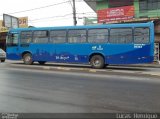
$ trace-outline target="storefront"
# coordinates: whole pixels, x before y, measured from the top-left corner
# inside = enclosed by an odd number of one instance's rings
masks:
[[[160,60],[159,56],[160,52],[160,1],[158,0],[124,0],[95,0],[94,2],[89,0],[85,0],[85,1],[97,14],[97,22],[100,23],[106,24],[113,23],[125,23],[140,22],[144,22],[153,21],[155,25],[155,55],[155,61],[159,61]]]
[[[0,29],[0,48],[4,50],[6,50],[6,38],[8,31],[8,29],[4,27],[1,26]]]
[[[7,37],[8,29],[7,28],[3,26],[3,20],[0,20],[0,48],[3,48],[1,49],[6,50],[6,35]],[[28,17],[22,17],[18,18],[19,23],[19,27],[21,28],[25,28],[28,27]]]
[[[0,48],[4,50],[6,49],[6,40],[7,32],[1,32],[0,35]]]

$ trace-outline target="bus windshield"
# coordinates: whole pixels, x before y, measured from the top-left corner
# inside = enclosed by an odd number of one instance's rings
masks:
[[[18,34],[8,34],[7,39],[7,46],[18,46]]]

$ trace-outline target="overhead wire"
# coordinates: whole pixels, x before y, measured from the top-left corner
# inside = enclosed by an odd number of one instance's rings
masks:
[[[6,13],[9,14],[15,14],[25,12],[27,12],[40,9],[46,8],[54,6],[59,5],[66,3],[71,3],[69,4],[73,7],[71,0],[69,0],[67,1],[58,3],[50,5],[39,7],[31,9],[19,11],[10,13]],[[87,0],[85,1],[92,2],[96,2],[96,0]],[[82,2],[85,0],[76,0],[76,2]],[[121,1],[116,1],[117,4],[121,3]],[[152,4],[155,3],[157,3],[153,1]],[[129,0],[125,0],[127,1]],[[2,16],[1,14],[0,16]],[[138,2],[138,1],[137,0],[137,2]],[[144,4],[145,4],[145,3],[144,2]]]
[[[69,1],[66,1],[50,5],[39,7],[31,9],[14,12],[10,13],[7,14],[12,14],[10,15],[20,13],[34,11],[32,10],[37,10],[50,7],[63,4],[67,3],[71,3],[69,4],[73,7],[71,0],[67,0]],[[71,14],[67,14],[62,16],[55,16],[42,18],[30,20],[31,21],[35,21],[33,22],[46,19],[61,18],[68,16],[73,14],[74,13],[69,13]],[[77,16],[78,18],[81,17],[91,17],[93,16],[89,16],[89,13],[93,15],[93,14],[96,15],[96,13],[94,12],[87,12],[85,13],[77,13],[77,15],[84,15],[82,16]],[[155,15],[159,16],[156,10],[154,11],[150,14]],[[83,0],[76,0],[76,2],[81,2],[85,0]],[[94,2],[97,0],[87,0],[90,2]],[[100,18],[105,16],[99,16],[97,17],[97,16],[93,18]],[[120,1],[116,1],[117,4],[121,2]],[[134,10],[135,13],[137,10]],[[2,16],[1,14],[0,16]]]
[[[50,5],[39,7],[31,9],[19,11],[10,13],[6,13],[8,14],[12,14],[10,15],[15,14],[25,12],[34,11],[32,10],[37,10],[50,7],[63,4],[66,3],[70,2],[68,1],[64,1],[66,2],[62,2]],[[0,16],[4,16],[2,15],[0,15]]]
[[[73,13],[69,13],[69,14],[62,15],[60,16],[56,16],[46,17],[30,20],[33,21],[46,19],[49,19],[56,18],[69,16],[74,14]],[[84,12],[86,13],[83,12],[81,13],[75,13],[78,15],[89,15],[87,16],[92,15],[96,15],[96,13],[94,12]]]
[[[73,14],[74,13],[69,13],[71,14],[67,14],[60,16],[56,16],[46,17],[37,19],[29,20],[32,21],[36,21],[40,20],[49,19],[57,18],[69,16]]]

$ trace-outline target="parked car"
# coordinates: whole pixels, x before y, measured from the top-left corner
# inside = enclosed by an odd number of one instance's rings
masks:
[[[0,60],[1,62],[5,62],[6,56],[6,52],[4,50],[0,49]]]

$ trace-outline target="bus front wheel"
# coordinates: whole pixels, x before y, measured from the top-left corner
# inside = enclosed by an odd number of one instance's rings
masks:
[[[93,57],[92,55],[90,62],[92,67],[97,69],[104,68],[105,64],[104,59],[101,55],[94,55]]]
[[[32,55],[29,53],[25,53],[27,54],[24,54],[23,58],[24,64],[30,65],[33,64]]]
[[[1,62],[5,62],[5,59],[2,59]]]

